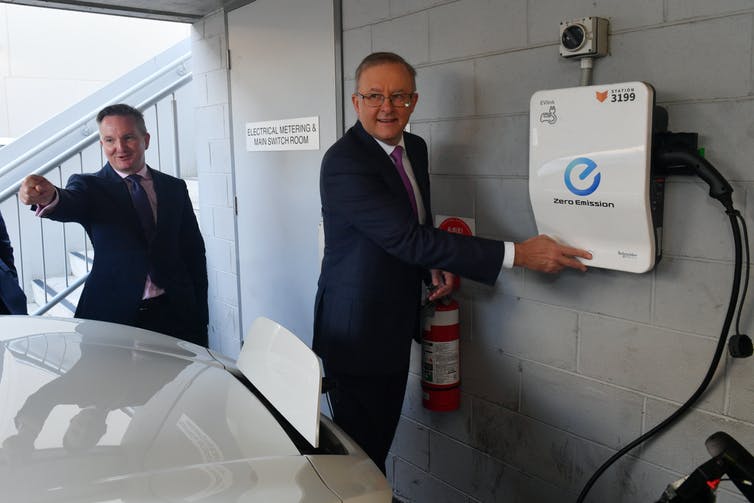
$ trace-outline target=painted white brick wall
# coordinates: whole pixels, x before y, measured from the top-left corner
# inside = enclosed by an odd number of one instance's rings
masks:
[[[417,64],[429,62],[428,30],[429,26],[429,18],[427,12],[420,12],[372,26],[372,42],[375,46],[384,48],[383,50],[406,53],[404,57],[417,62]]]
[[[529,43],[534,44],[545,43],[549,44],[557,42],[559,33],[557,29],[561,21],[576,19],[589,15],[610,18],[610,33],[653,26],[663,22],[663,0],[634,0],[630,2],[619,2],[615,1],[597,2],[590,0],[572,0],[564,2],[548,1],[528,1],[528,13]]]
[[[209,311],[210,315],[209,336],[210,347],[234,358],[240,351],[241,332],[237,261],[237,248],[233,194],[232,159],[230,138],[227,34],[224,10],[219,10],[192,25],[192,45],[194,84],[197,93],[196,126],[196,146],[201,206],[201,226],[207,249],[209,287]]]
[[[506,271],[493,289],[466,280],[462,288],[462,406],[458,412],[438,414],[422,409],[417,347],[412,356],[412,373],[388,472],[399,497],[409,502],[551,502],[574,501],[584,483],[607,457],[674,411],[697,387],[711,359],[727,305],[732,272],[732,240],[728,219],[717,202],[708,199],[706,186],[692,179],[671,178],[667,184],[662,262],[651,273],[636,275],[600,270],[551,277],[527,271]],[[595,62],[595,83],[645,80],[655,86],[658,103],[670,111],[670,130],[697,132],[710,160],[733,183],[735,203],[752,226],[754,211],[749,192],[754,190],[753,64],[754,6],[749,0],[641,0],[637,2],[573,0],[529,0],[387,1],[343,0],[346,126],[355,120],[350,103],[354,67],[370,51],[394,50],[417,66],[419,102],[410,127],[429,144],[435,212],[476,218],[479,235],[519,240],[535,233],[527,191],[529,97],[537,90],[578,85],[579,63],[558,57],[558,22],[590,15],[610,18],[611,55]],[[633,452],[602,476],[588,500],[633,503],[657,500],[665,485],[707,459],[703,441],[715,431],[726,430],[754,451],[754,363],[725,358],[710,389],[696,408],[662,437]],[[745,501],[728,482],[717,501]],[[752,331],[751,310],[745,309],[743,330]]]

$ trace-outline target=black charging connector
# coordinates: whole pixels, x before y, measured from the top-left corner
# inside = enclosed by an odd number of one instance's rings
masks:
[[[704,158],[698,152],[698,135],[694,133],[683,133],[661,132],[653,135],[652,171],[654,175],[662,176],[675,175],[696,175],[709,185],[709,195],[723,204],[727,211],[734,211],[732,200],[733,189],[724,177]]]
[[[659,150],[673,150],[694,151],[698,150],[698,133],[676,133],[668,131],[668,113],[665,108],[655,105],[653,109],[652,120],[652,157],[649,188],[649,200],[656,245],[655,258],[655,264],[659,263],[662,258],[662,242],[664,211],[664,202],[666,177],[671,174],[680,175],[694,175],[693,170],[678,163],[671,167],[667,167],[664,159],[658,159],[655,153]]]

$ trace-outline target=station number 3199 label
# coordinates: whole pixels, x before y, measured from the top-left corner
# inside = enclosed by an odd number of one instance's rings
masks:
[[[628,102],[632,102],[636,100],[636,96],[635,92],[619,92],[615,93],[612,93],[610,97],[610,102],[613,103]]]

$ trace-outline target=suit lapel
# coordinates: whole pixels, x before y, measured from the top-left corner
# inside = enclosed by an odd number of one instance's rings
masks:
[[[354,128],[365,147],[368,157],[376,163],[379,172],[392,192],[405,201],[407,207],[414,213],[406,189],[393,161],[385,151],[370,134],[366,132],[360,122],[357,122]],[[427,198],[417,178],[417,183],[424,202]],[[415,171],[413,158],[409,157],[413,168]],[[426,201],[425,203],[425,214],[429,214],[426,210]],[[409,154],[407,143],[407,156]]]
[[[360,122],[357,122],[355,128],[361,140],[365,147],[367,157],[375,163],[381,175],[391,190],[397,194],[405,194],[405,188],[393,162],[383,149],[371,135],[364,130]]]

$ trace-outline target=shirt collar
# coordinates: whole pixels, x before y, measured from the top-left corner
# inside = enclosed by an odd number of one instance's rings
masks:
[[[145,163],[145,166],[139,171],[136,174],[142,177],[142,179],[149,180],[151,179],[151,175],[149,172],[148,166]],[[113,171],[124,180],[128,175],[121,172],[113,168]]]
[[[396,146],[401,146],[405,153],[405,145],[404,138],[402,135],[401,138],[398,144],[396,145],[390,145],[376,138],[374,138],[387,154],[389,157],[391,153],[392,153]]]

